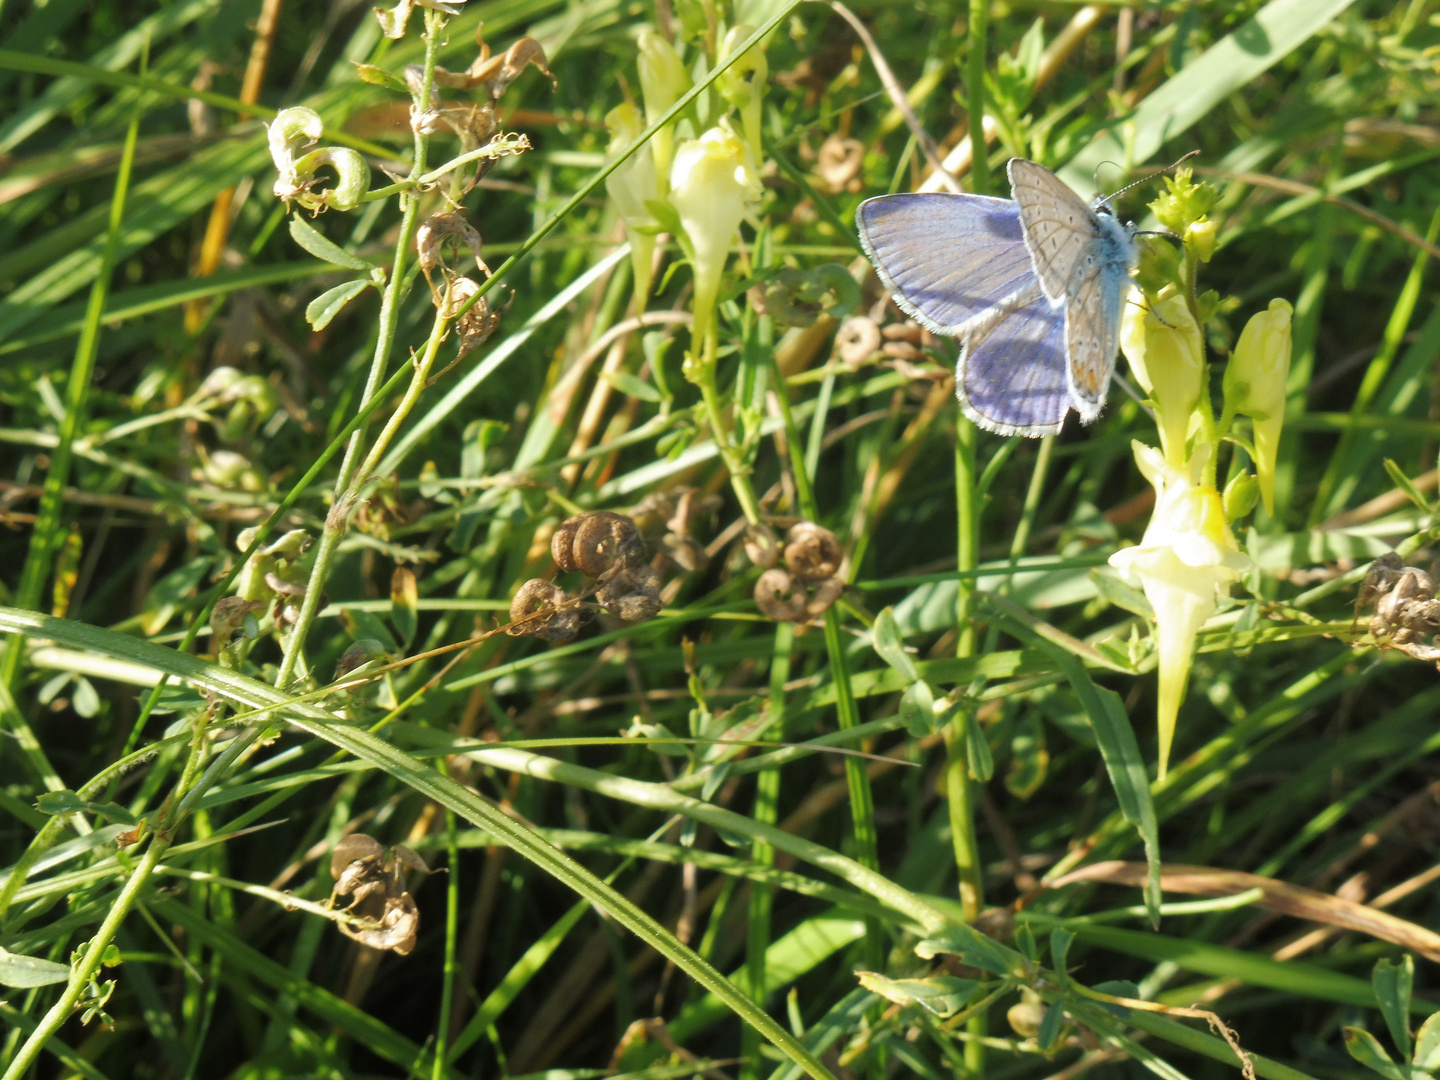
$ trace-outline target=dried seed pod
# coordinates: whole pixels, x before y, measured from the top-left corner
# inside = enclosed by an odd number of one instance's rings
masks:
[[[661,610],[662,604],[659,593],[661,583],[659,573],[644,563],[634,567],[618,567],[609,573],[595,595],[596,601],[610,613],[626,622],[639,622],[653,617]]]
[[[373,948],[390,950],[405,956],[414,948],[418,927],[418,909],[406,887],[405,870],[430,873],[423,860],[409,848],[397,846],[388,852],[374,837],[357,833],[340,839],[332,852],[331,869],[334,880],[331,902],[339,895],[353,895],[352,902],[343,910],[367,921],[358,925],[341,921],[340,930],[348,937]]]
[[[787,567],[798,580],[809,582],[835,576],[843,559],[843,552],[838,541],[832,532],[810,521],[801,521],[792,526],[787,534],[784,556]]]
[[[754,590],[754,598],[757,606],[763,615],[776,621],[795,622],[803,620],[806,616],[806,597],[804,587],[794,580],[787,571],[775,567],[766,571],[757,579]]]
[[[768,525],[761,523],[748,526],[745,534],[744,547],[746,555],[755,566],[768,570],[776,565],[779,559],[780,547],[777,539]]]
[[[443,256],[442,247],[448,241],[469,250],[479,268],[489,277],[490,271],[481,257],[481,235],[461,214],[448,212],[434,214],[421,224],[416,234],[416,246],[421,268],[427,275],[442,263]]]
[[[484,342],[497,329],[504,310],[509,307],[509,301],[501,308],[492,310],[486,297],[481,297],[477,302],[462,314],[458,315],[457,327],[460,334],[459,357],[464,355]],[[464,305],[479,289],[479,284],[467,277],[461,276],[450,281],[437,307],[442,318],[457,318],[457,314]]]
[[[832,577],[824,579],[811,585],[805,608],[807,615],[815,617],[820,615],[834,604],[845,590],[845,584],[841,579]]]
[[[210,617],[212,640],[217,651],[225,648],[233,635],[244,623],[247,615],[257,614],[265,610],[266,602],[262,600],[247,600],[237,596],[226,596],[217,600]]]
[[[598,511],[579,515],[563,524],[577,522],[571,549],[575,566],[588,576],[597,577],[616,567],[637,565],[645,559],[644,541],[633,521],[624,515],[607,511]]]
[[[671,532],[665,534],[661,541],[662,550],[675,565],[688,573],[703,569],[708,563],[708,557],[703,546],[690,536]]]
[[[887,341],[903,340],[917,345],[923,343],[926,333],[922,327],[913,321],[908,321],[887,324],[880,331],[883,338]]]
[[[584,515],[574,515],[560,524],[551,537],[551,549],[552,557],[558,569],[563,572],[578,572],[580,568],[574,557],[574,542]]]
[[[893,359],[909,361],[917,361],[924,358],[924,353],[916,346],[906,341],[887,341],[882,345],[880,350],[882,354]]]
[[[881,349],[881,330],[870,318],[862,316],[852,316],[844,321],[837,335],[836,342],[837,351],[842,361],[849,365],[859,365]]]
[[[574,604],[574,598],[552,583],[541,579],[532,579],[522,584],[512,601],[510,612],[512,625],[505,630],[511,636],[530,636],[552,641],[569,641],[575,638],[587,620],[589,614]]]
[[[820,147],[817,164],[817,172],[831,193],[837,193],[850,189],[859,176],[863,163],[865,151],[864,144],[857,140],[845,138],[831,134]]]

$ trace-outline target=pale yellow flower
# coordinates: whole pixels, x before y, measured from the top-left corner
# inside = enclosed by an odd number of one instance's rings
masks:
[[[712,327],[721,274],[742,218],[759,199],[761,188],[745,144],[723,119],[720,125],[705,132],[699,139],[685,141],[676,149],[672,171],[670,200],[684,228],[687,253],[691,259],[695,282],[693,340],[702,343]]]
[[[647,31],[640,34],[637,42],[639,51],[637,62],[646,116],[649,123],[654,123],[682,96],[691,88],[691,80],[673,46],[657,34]],[[673,123],[660,130],[651,142],[657,174],[662,180],[669,174],[673,149]]]
[[[631,246],[636,295],[642,302],[648,297],[652,264],[658,226],[647,204],[660,197],[654,159],[646,146],[633,154],[606,178],[607,191],[626,226],[627,237]],[[605,118],[611,137],[608,153],[613,159],[629,147],[643,132],[645,125],[641,112],[633,104],[626,102],[611,110]]]
[[[1158,669],[1159,778],[1165,778],[1178,712],[1184,696],[1198,631],[1215,610],[1230,584],[1251,567],[1251,561],[1240,551],[1226,521],[1220,495],[1212,485],[1199,483],[1209,452],[1198,454],[1185,471],[1171,466],[1154,448],[1133,442],[1137,465],[1156,490],[1156,508],[1139,546],[1117,551],[1108,562],[1141,586],[1154,611]]]
[[[1196,413],[1204,388],[1204,352],[1199,328],[1184,298],[1174,294],[1151,303],[1137,289],[1126,304],[1121,329],[1121,346],[1134,375],[1155,408],[1166,462],[1175,469],[1183,468],[1186,458],[1185,447],[1192,418]]]
[[[1224,375],[1224,392],[1227,411],[1252,417],[1257,474],[1266,511],[1273,513],[1275,467],[1286,406],[1286,392],[1291,356],[1291,322],[1294,308],[1284,299],[1273,299],[1267,310],[1252,317],[1243,330]]]

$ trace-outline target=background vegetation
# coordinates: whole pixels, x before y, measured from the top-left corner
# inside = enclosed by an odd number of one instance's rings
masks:
[[[958,419],[948,375],[954,347],[903,328],[857,251],[852,213],[862,197],[918,187],[930,170],[852,25],[827,5],[484,0],[449,18],[433,60],[459,72],[475,59],[477,27],[498,53],[528,35],[542,47],[555,83],[529,68],[497,100],[504,130],[534,149],[504,158],[462,197],[499,282],[485,299],[504,311],[490,339],[457,359],[408,240],[446,187],[302,215],[351,262],[312,239],[304,248],[270,189],[276,175],[258,117],[300,103],[375,166],[373,188],[412,172],[409,102],[378,73],[423,61],[432,11],[382,39],[369,6],[174,1],[158,7],[55,1],[0,13],[0,391],[4,412],[3,1055],[11,1077],[1227,1075],[1237,1067],[1204,1017],[1142,1012],[1092,993],[1216,1010],[1264,1076],[1364,1075],[1343,1042],[1359,1025],[1398,1057],[1410,1038],[1398,1016],[1435,992],[1436,709],[1430,666],[1368,645],[1352,602],[1370,559],[1395,547],[1421,568],[1435,531],[1440,305],[1427,270],[1440,227],[1440,10],[1427,0],[854,5],[945,155],[967,131],[967,76],[987,75],[995,189],[1022,153],[1085,187],[1198,149],[1222,227],[1201,284],[1223,295],[1207,333],[1217,374],[1247,317],[1277,295],[1296,304],[1287,429],[1275,506],[1240,538],[1257,567],[1204,632],[1167,779],[1154,775],[1154,676],[1143,599],[1100,568],[1137,539],[1154,494],[1134,468],[1131,438],[1154,441],[1153,423],[1122,393],[1094,426],[1023,441],[980,434]],[[726,30],[773,22],[762,101],[761,195],[722,283],[714,402],[685,376],[692,273],[662,241],[655,296],[637,297],[617,205],[594,183],[610,142],[604,118],[640,92],[637,35],[656,26],[689,37],[688,63]],[[571,643],[499,635],[422,657],[509,620],[510,597],[527,578],[549,577],[551,533],[576,510],[631,511],[658,550],[665,607],[626,625],[605,616]],[[839,603],[800,629],[758,613],[743,509],[721,461],[738,465],[782,531],[798,517],[833,529],[847,557]],[[265,562],[283,602],[240,617],[218,656],[207,613],[248,529],[323,531],[349,503],[303,643],[284,633],[323,544]],[[1225,876],[1218,900],[1171,895],[1157,933],[1134,884],[1050,880],[1099,860],[1144,860],[1140,823],[1166,864],[1238,871],[1316,890],[1298,910],[1260,879]],[[327,906],[342,836],[406,845],[442,874],[365,871],[405,922],[382,948]],[[315,330],[312,301],[376,266],[392,270]],[[691,138],[729,106],[709,89],[681,108]],[[863,315],[891,332],[858,355],[840,317]],[[371,472],[342,451],[363,405],[360,455],[388,439]],[[339,663],[370,662],[367,685],[327,690]],[[1372,902],[1397,918],[1386,933],[1338,901]],[[448,128],[428,137],[431,168],[459,151]],[[1375,960],[1420,957],[1411,1007],[1404,969]]]

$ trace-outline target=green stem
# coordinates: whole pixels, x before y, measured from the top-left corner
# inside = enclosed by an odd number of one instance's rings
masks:
[[[339,545],[347,532],[349,517],[367,473],[356,465],[363,439],[363,429],[356,429],[348,444],[334,488],[336,493],[334,505],[325,523],[297,619],[284,643],[284,653],[275,685],[288,686],[303,656],[303,643],[317,615],[324,585],[332,568]],[[407,292],[405,264],[419,221],[419,199],[413,192],[400,195],[402,218],[395,245],[392,270],[383,295],[375,348],[360,402],[362,411],[372,402],[388,365],[398,328],[399,311]],[[414,105],[423,109],[431,96],[436,55],[445,19],[440,13],[426,9],[425,54],[421,84],[414,97]],[[428,137],[414,131],[414,155],[409,180],[424,174]],[[397,409],[384,430],[390,439],[418,397],[414,378],[407,396],[408,408]],[[444,322],[437,313],[427,354],[432,360],[438,331]],[[373,448],[365,464],[379,460]],[[423,377],[416,374],[423,390]]]
[[[766,985],[767,953],[771,938],[773,889],[768,882],[753,881],[751,885],[746,942],[746,967],[750,985],[757,1004],[764,1007],[764,989]],[[776,623],[771,665],[769,702],[770,724],[783,720],[786,696],[784,688],[790,677],[794,627],[789,623]],[[780,785],[780,769],[771,767],[758,773],[752,819],[760,824],[772,826],[777,822]],[[759,1052],[761,1040],[759,1032],[747,1025],[742,1030],[742,1056],[741,1080],[758,1080],[760,1064]],[[752,861],[763,866],[774,866],[776,849],[763,839],[752,841]],[[775,732],[770,730],[766,733],[773,737]]]
[[[459,864],[456,815],[453,810],[446,809],[447,897],[442,992],[433,1069],[433,1080],[441,1080],[447,1056],[447,1045],[451,1021],[453,996],[456,976],[456,943],[458,924],[459,890]],[[439,764],[441,771],[445,770],[445,758],[441,758]]]
[[[988,0],[970,0],[969,6],[968,53],[966,74],[969,121],[972,155],[971,172],[971,190],[977,194],[988,194],[990,189],[988,162],[988,150],[984,130],[984,117],[986,100],[985,78]]]
[[[720,401],[715,376],[716,331],[712,325],[704,340],[703,355],[686,360],[693,370],[693,381],[699,386],[713,440],[730,476],[731,484],[746,520],[753,526],[761,523],[759,505],[750,482],[749,468],[734,448]]]

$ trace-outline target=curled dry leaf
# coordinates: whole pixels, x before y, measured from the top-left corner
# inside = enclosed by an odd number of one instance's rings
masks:
[[[577,636],[589,617],[589,613],[578,606],[578,601],[553,583],[540,579],[532,579],[521,585],[512,602],[510,610],[511,625],[505,631],[511,636],[526,636],[561,642],[573,640]]]
[[[472,90],[483,86],[492,102],[498,100],[529,64],[533,65],[555,84],[556,80],[549,69],[542,46],[532,38],[524,38],[510,46],[503,54],[491,56],[489,48],[477,32],[479,56],[464,72],[453,72],[439,66],[434,69],[435,85],[456,90]]]

